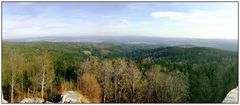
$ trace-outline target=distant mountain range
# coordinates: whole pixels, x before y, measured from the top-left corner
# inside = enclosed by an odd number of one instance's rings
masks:
[[[237,51],[238,49],[238,40],[230,39],[204,39],[184,38],[176,38],[154,37],[134,36],[76,36],[78,37],[72,36],[60,36],[56,37],[53,36],[49,37],[45,37],[25,38],[7,39],[3,39],[3,41],[18,42],[31,42],[40,41],[59,42],[86,42],[105,43],[115,43],[134,44],[145,44],[171,46],[191,47],[197,46],[206,47],[210,47],[227,50],[233,51]]]

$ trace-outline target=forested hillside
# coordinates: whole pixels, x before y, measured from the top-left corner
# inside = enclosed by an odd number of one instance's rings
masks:
[[[92,102],[101,103],[177,103],[196,102],[200,103],[205,102],[222,102],[228,91],[234,88],[238,85],[238,53],[213,48],[199,47],[184,48],[182,47],[165,47],[157,45],[137,44],[123,44],[103,43],[57,42],[3,42],[2,51],[2,87],[4,98],[9,102],[18,102],[27,97],[39,97],[50,101],[55,102],[55,97],[65,91],[69,90],[78,91],[86,97]]]
[[[211,48],[198,47],[190,48],[168,47],[164,47],[162,48],[158,48],[150,50],[138,50],[125,55],[135,61],[139,64],[140,68],[143,68],[147,70],[154,65],[160,65],[166,68],[166,72],[177,71],[183,72],[184,74],[189,75],[189,82],[190,86],[189,91],[190,92],[189,97],[190,95],[189,102],[219,102],[223,99],[230,89],[235,88],[238,84],[237,80],[238,76],[238,62],[237,53]]]

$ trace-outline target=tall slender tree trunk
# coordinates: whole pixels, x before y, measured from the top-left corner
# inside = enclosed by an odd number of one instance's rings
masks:
[[[103,91],[103,103],[107,102],[106,101],[105,90],[105,86],[102,88],[104,88]]]
[[[27,96],[29,99],[29,87],[28,90]]]
[[[134,101],[134,79],[133,81],[134,77],[134,74],[133,67],[131,71],[132,77],[131,75],[131,80],[132,84],[131,82],[132,86],[132,92],[131,95],[132,93],[131,97],[132,104]]]
[[[36,84],[36,83],[33,84],[32,95],[33,96],[35,96],[35,92]],[[35,71],[32,71],[32,77],[35,77]],[[36,82],[36,78],[33,78],[33,81]]]
[[[34,95],[32,96],[37,97],[37,87],[38,89],[37,83],[37,79],[35,78],[36,84],[35,82],[34,89],[33,95],[34,93]],[[37,76],[35,71],[34,76],[36,77]]]
[[[14,98],[13,94],[14,96],[13,92],[14,94],[14,56],[12,51],[12,59],[10,60],[12,60],[11,64],[12,62],[11,66],[12,64],[12,69],[11,73],[12,71],[11,76],[11,103],[15,102],[14,101],[13,97]]]
[[[116,104],[117,102],[117,77],[115,75],[114,79],[115,85],[115,95],[114,93],[115,97],[114,95]]]
[[[53,95],[53,84],[51,82],[51,98]]]
[[[106,86],[105,81],[105,77],[106,79],[105,74],[105,70],[104,68],[103,79],[104,77],[103,84],[103,103],[105,103],[106,96],[105,95],[105,91],[106,89],[105,84]]]
[[[104,90],[103,101],[105,104],[106,100],[106,87],[104,85]]]
[[[13,68],[12,70],[12,76],[11,80],[12,78],[11,85],[11,103],[13,103],[14,99],[13,101],[13,97],[14,93],[13,95],[14,87],[14,82],[13,78],[14,80],[13,76],[14,72],[13,74]]]
[[[23,75],[23,71],[22,74],[22,92],[26,93],[25,92],[24,87],[23,81],[24,83]],[[25,97],[26,94],[25,93],[23,97]]]
[[[45,72],[44,71],[46,70],[43,70],[42,74],[42,78],[41,89],[41,96],[43,99],[44,89],[45,77]]]

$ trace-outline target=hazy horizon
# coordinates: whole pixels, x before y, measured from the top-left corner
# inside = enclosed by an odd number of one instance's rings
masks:
[[[233,2],[3,2],[2,13],[2,33],[2,38],[5,39],[21,38],[40,37],[54,37],[70,35],[77,37],[81,37],[81,35],[96,36],[122,36],[127,35],[134,36],[159,37],[182,38],[218,39],[238,39],[237,18],[237,3]]]
[[[176,37],[160,36],[156,36],[140,35],[77,35],[79,36],[75,35],[64,35],[66,36],[60,35],[62,36],[38,36],[22,37],[10,38],[6,38],[2,37],[2,40],[20,39],[28,39],[43,38],[61,38],[65,37],[74,38],[79,38],[83,37],[88,38],[93,38],[93,37],[97,38],[112,37],[127,37],[142,38],[142,37],[149,38],[162,38],[177,39],[193,39],[208,40],[239,40],[237,39],[220,38],[200,38],[184,37]]]

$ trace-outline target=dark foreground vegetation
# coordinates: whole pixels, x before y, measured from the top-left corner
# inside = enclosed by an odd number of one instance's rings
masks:
[[[92,102],[101,103],[182,103],[195,102],[200,103],[205,102],[209,103],[213,102],[216,103],[221,102],[229,91],[238,85],[238,57],[237,52],[234,52],[211,48],[199,47],[186,48],[180,47],[162,47],[154,45],[145,45],[141,44],[131,45],[121,44],[99,43],[55,42],[3,42],[2,55],[2,89],[4,97],[7,101],[16,103],[27,97],[39,97],[54,102],[55,97],[65,91],[72,90],[80,92]]]

